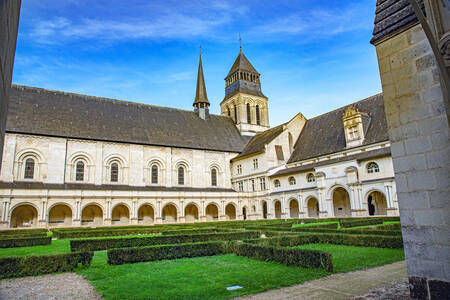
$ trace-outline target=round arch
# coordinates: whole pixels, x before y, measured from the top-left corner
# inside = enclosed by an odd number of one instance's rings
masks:
[[[262,213],[263,219],[267,219],[268,217],[268,208],[267,201],[263,200],[261,204],[262,208]]]
[[[247,216],[248,218],[247,213],[247,207],[245,206],[242,207],[242,212],[243,220],[247,220]]]
[[[177,222],[178,218],[178,208],[174,203],[170,202],[163,206],[162,213],[163,222],[167,223],[172,222]]]
[[[196,203],[192,202],[189,202],[185,207],[185,221],[188,222],[194,222],[199,220],[199,207]]]
[[[351,208],[349,192],[348,191],[345,187],[341,186],[335,186],[335,187],[331,189],[331,194],[333,206],[334,216],[337,217],[351,217]]]
[[[13,228],[18,228],[37,227],[38,219],[38,209],[34,204],[26,202],[27,203],[21,203],[14,206],[11,210],[10,227]]]
[[[93,160],[91,156],[87,153],[83,151],[77,151],[70,156],[68,160],[69,163],[74,164],[77,160],[81,159],[85,161],[88,165],[92,165],[93,164]]]
[[[81,225],[90,225],[95,226],[104,224],[103,223],[103,208],[100,204],[93,202],[88,204],[87,204],[82,208],[81,221]]]
[[[118,203],[113,207],[111,217],[111,223],[114,225],[128,225],[130,220],[130,209],[128,205],[124,203]]]
[[[315,218],[319,217],[319,203],[316,197],[312,196],[311,196],[306,199],[306,204],[308,212],[308,217],[312,217]]]
[[[282,213],[281,201],[280,200],[276,200],[274,201],[275,217],[277,219],[281,219]]]
[[[53,227],[62,226],[72,226],[73,209],[69,204],[60,202],[52,205],[48,210],[48,222],[49,226]]]
[[[373,189],[368,192],[365,197],[367,204],[368,214],[372,216],[373,215],[387,215],[387,203],[385,194],[381,191],[377,189]]]
[[[297,199],[293,198],[292,197],[289,201],[289,204],[290,218],[299,218],[299,204]]]
[[[232,203],[228,203],[225,208],[225,213],[227,221],[228,220],[235,220],[236,218],[236,206]]]
[[[149,203],[144,203],[140,205],[138,209],[138,224],[153,224],[154,222],[154,210],[155,212],[153,205]]]
[[[219,208],[218,204],[214,202],[210,202],[206,207],[205,212],[206,219],[209,221],[217,221],[219,217]]]

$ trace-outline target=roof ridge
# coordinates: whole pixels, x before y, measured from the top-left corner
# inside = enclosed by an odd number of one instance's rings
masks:
[[[168,110],[179,111],[187,112],[195,114],[195,112],[190,110],[165,106],[136,102],[128,100],[124,100],[105,97],[96,96],[90,95],[71,92],[62,91],[49,89],[30,86],[16,84],[12,84],[12,87],[22,88],[28,90],[38,90],[53,93],[57,93],[65,95],[71,95],[78,96],[85,99],[90,100],[109,102],[113,103],[116,102],[122,104],[128,104],[140,106],[149,107],[160,108]],[[209,114],[218,117],[228,117],[217,114]]]

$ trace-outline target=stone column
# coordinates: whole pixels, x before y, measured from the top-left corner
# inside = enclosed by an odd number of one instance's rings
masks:
[[[104,213],[104,217],[103,224],[106,225],[110,225],[113,223],[111,222],[112,216],[112,208],[111,206],[112,198],[108,197],[107,199],[106,197],[106,212]]]
[[[133,225],[137,225],[138,223],[137,205],[138,198],[137,197],[133,197],[132,200],[132,209],[130,213],[131,223]]]
[[[206,220],[205,201],[203,200],[201,200],[201,211],[200,220],[201,222],[205,222]]]
[[[10,197],[3,197],[2,201],[2,205],[1,210],[2,208],[2,213],[0,225],[0,228],[8,228],[9,220],[9,213],[10,201],[11,201]]]
[[[47,207],[48,199],[47,197],[43,197],[42,199],[41,197],[41,209],[39,213],[38,222],[38,227],[47,227]]]
[[[156,204],[156,224],[160,224],[163,223],[162,216],[162,210],[163,208],[161,204],[161,199],[159,198],[157,198]]]
[[[76,198],[75,201],[75,211],[73,215],[72,222],[72,226],[77,227],[77,226],[81,226],[81,218],[82,214],[81,207],[81,198]]]
[[[220,201],[219,214],[221,213],[220,217],[219,215],[219,220],[225,221],[226,219],[225,205],[225,201],[223,200]]]
[[[184,198],[180,198],[180,210],[178,222],[183,223],[185,222],[185,203]]]

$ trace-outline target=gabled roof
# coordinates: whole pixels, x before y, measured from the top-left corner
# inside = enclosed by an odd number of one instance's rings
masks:
[[[241,136],[235,125],[229,117],[212,115],[206,120],[199,118],[196,112],[96,97],[57,91],[52,91],[39,88],[13,85],[10,93],[9,108],[6,128],[7,132],[83,139],[151,145],[231,152],[240,152],[244,149],[247,139]]]
[[[259,75],[259,74],[246,57],[242,51],[242,48],[241,50],[235,61],[232,66],[227,76],[227,77],[234,73],[234,72],[238,70],[251,72]]]
[[[311,119],[307,120],[305,125],[295,145],[294,150],[288,162],[291,163],[313,158],[346,150],[346,142],[344,132],[342,116],[347,106],[346,106]],[[365,132],[365,137],[363,145],[368,145],[389,140],[388,131],[385,115],[383,98],[382,93],[360,101],[353,104],[363,115],[363,125]]]
[[[285,123],[278,126],[259,133],[252,137],[242,152],[237,156],[233,160],[253,154],[259,153],[265,149],[265,145],[269,143],[273,140],[279,135],[283,132],[283,126],[287,123]]]
[[[198,103],[205,103],[209,104],[208,98],[207,95],[203,72],[201,55],[200,53],[200,58],[199,63],[197,80],[196,93],[195,102],[194,100],[194,105]]]
[[[373,37],[370,42],[374,44],[384,37],[405,27],[419,22],[412,7],[409,0],[377,0],[376,9],[376,15],[374,23]],[[424,11],[424,5],[423,0],[419,0],[419,5]]]

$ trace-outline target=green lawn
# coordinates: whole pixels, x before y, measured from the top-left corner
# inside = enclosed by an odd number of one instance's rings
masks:
[[[320,250],[332,254],[333,260],[334,272],[347,272],[355,270],[369,268],[383,265],[399,261],[404,260],[404,253],[403,249],[394,249],[380,248],[362,247],[338,245],[326,244],[310,244],[294,247],[297,248],[315,250]]]
[[[61,240],[52,240],[51,245],[34,246],[28,247],[6,248],[0,248],[0,257],[20,256],[35,255],[57,254],[64,253],[70,253],[70,248],[69,239],[63,239]]]
[[[106,264],[106,251],[100,251],[95,254],[92,265],[88,268],[82,268],[76,271],[90,281],[98,292],[106,299],[226,299],[241,295],[254,293],[299,283],[329,275],[324,270],[290,267],[280,264],[255,260],[244,257],[239,257],[233,254],[208,257],[191,258],[111,266]],[[233,291],[227,291],[226,286],[239,285],[244,287],[244,289]]]

